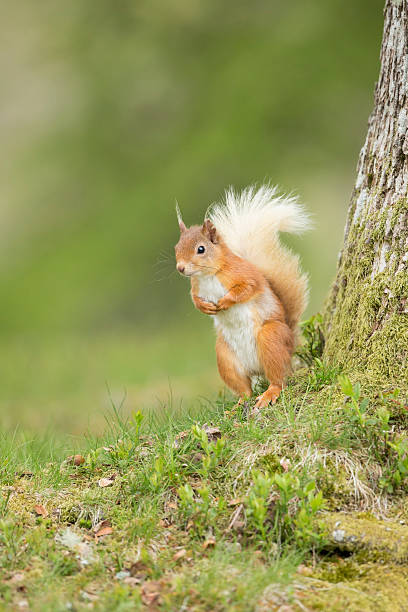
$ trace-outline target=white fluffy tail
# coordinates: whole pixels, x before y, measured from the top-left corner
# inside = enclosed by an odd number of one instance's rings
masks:
[[[251,185],[238,194],[231,188],[225,193],[225,201],[220,204],[213,204],[207,214],[230,249],[235,253],[257,266],[264,274],[283,304],[288,325],[294,330],[307,304],[307,277],[300,270],[299,257],[280,243],[278,231],[300,234],[311,227],[310,218],[295,196],[279,196],[277,188],[266,185],[257,188]]]

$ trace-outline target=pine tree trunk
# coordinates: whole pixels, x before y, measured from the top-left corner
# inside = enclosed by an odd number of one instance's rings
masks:
[[[324,354],[326,361],[339,364],[351,371],[364,373],[377,382],[398,384],[406,388],[408,384],[408,197],[408,0],[387,0],[384,12],[385,19],[381,55],[381,69],[375,92],[375,106],[369,121],[367,138],[359,157],[357,177],[349,208],[343,248],[340,254],[336,278],[329,296],[324,316],[326,343]]]

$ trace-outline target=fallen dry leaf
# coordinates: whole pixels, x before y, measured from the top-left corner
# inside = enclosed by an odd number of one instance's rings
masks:
[[[144,579],[147,575],[151,573],[151,569],[142,561],[140,560],[134,563],[130,566],[129,570],[131,577],[137,578],[140,579]]]
[[[187,553],[186,549],[182,549],[178,551],[172,556],[173,561],[176,561],[184,557]]]
[[[219,428],[217,427],[209,426],[205,424],[204,423],[203,428],[208,437],[209,441],[221,438],[221,432]]]
[[[114,480],[111,478],[101,478],[98,482],[99,487],[103,487],[102,488],[111,486],[114,484]]]
[[[43,516],[41,517],[46,518],[48,515],[49,514],[45,507],[42,505],[37,504],[37,505],[34,506],[34,509],[36,513],[38,516]]]
[[[232,499],[228,502],[228,506],[231,507],[236,506],[242,503],[243,501],[243,499],[238,497]]]
[[[150,606],[153,604],[160,602],[160,591],[162,587],[161,582],[157,581],[147,581],[142,585],[141,590],[141,595],[142,601],[145,605]]]
[[[215,538],[208,538],[203,544],[203,548],[204,550],[210,547],[211,547],[215,546],[216,542]]]
[[[93,528],[94,533],[98,532],[101,528],[107,527],[111,527],[111,523],[110,519],[104,519],[97,523]]]
[[[113,533],[113,528],[109,526],[106,526],[101,528],[95,533],[95,537],[98,538],[104,536],[109,535]]]
[[[93,538],[92,536],[88,534],[84,534],[84,540],[89,541],[87,542],[91,542],[94,540],[94,536]]]

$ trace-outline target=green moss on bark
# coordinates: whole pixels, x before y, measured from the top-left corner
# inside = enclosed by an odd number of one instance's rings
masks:
[[[406,388],[408,379],[408,272],[405,252],[397,252],[397,245],[404,245],[405,251],[408,240],[408,224],[399,224],[406,236],[399,235],[397,240],[393,240],[385,258],[386,265],[384,270],[373,275],[373,266],[379,250],[388,239],[386,235],[386,220],[388,215],[383,213],[371,231],[367,231],[367,223],[353,224],[348,235],[339,267],[336,281],[328,301],[324,320],[326,337],[325,356],[326,361],[331,364],[339,364],[356,375],[375,382],[386,381]],[[402,199],[393,205],[390,227],[394,227],[402,215],[407,214],[408,203],[407,199]]]

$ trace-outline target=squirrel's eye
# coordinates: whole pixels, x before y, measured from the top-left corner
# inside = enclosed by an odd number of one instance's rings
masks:
[[[199,254],[203,254],[205,251],[205,247],[203,246],[199,246],[197,249],[197,253]]]

